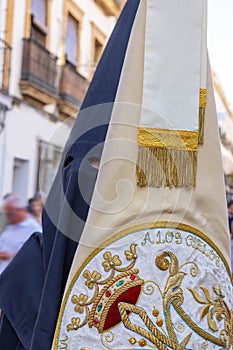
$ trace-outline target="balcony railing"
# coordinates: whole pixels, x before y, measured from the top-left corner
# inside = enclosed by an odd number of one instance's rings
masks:
[[[59,88],[59,108],[65,114],[76,113],[80,106],[84,97],[88,87],[88,83],[86,79],[78,73],[73,65],[68,62],[62,67],[60,83]],[[66,109],[67,113],[64,112]]]
[[[32,83],[33,85],[46,92],[47,91],[55,95],[57,91],[55,84],[56,74],[56,66],[57,58],[42,46],[31,39],[24,39],[23,55],[22,70],[21,77],[21,81]]]
[[[11,56],[11,48],[4,40],[0,39],[0,90],[6,93],[8,92],[10,76]]]

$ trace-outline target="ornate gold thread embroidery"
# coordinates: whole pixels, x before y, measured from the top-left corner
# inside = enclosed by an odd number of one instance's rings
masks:
[[[144,347],[148,345],[150,347],[146,349],[148,350],[151,349],[155,349],[157,350],[158,348],[150,344],[149,345],[145,339],[140,339],[138,342],[136,338],[132,337],[128,340],[131,345],[136,345],[137,343],[140,347]]]
[[[165,350],[167,349],[164,344],[175,350],[185,349],[177,344],[173,343],[170,339],[163,335],[154,325],[148,317],[148,316],[144,310],[134,305],[120,302],[118,306],[121,315],[122,321],[126,328],[127,328],[149,340],[152,344],[156,345],[159,350]],[[131,323],[129,316],[127,312],[134,313],[140,316],[149,331],[148,331],[141,327],[137,325]]]
[[[129,341],[129,342],[131,345],[135,345],[137,342],[138,341],[134,338],[130,338]]]
[[[151,147],[181,150],[194,151],[198,151],[198,133],[194,131],[178,130],[161,129],[145,128],[138,128],[138,141],[139,145],[146,147]]]
[[[109,298],[109,303],[107,303],[101,315],[101,317],[100,321],[98,325],[98,329],[100,333],[103,332],[103,329],[107,315],[111,306],[119,296],[129,289],[129,284],[131,288],[136,286],[141,285],[145,282],[144,281],[138,278],[134,281],[126,284],[117,291],[115,291],[113,296]],[[96,308],[98,304],[97,301],[93,306],[93,307],[90,318],[89,324],[90,326],[94,325],[93,322]],[[104,291],[108,290],[106,289],[106,287]],[[130,272],[133,273],[133,270]]]
[[[112,343],[115,339],[114,333],[110,331],[109,330],[108,334],[101,334],[101,342],[103,346],[109,350],[115,350],[112,347],[108,346],[105,342],[109,343],[108,344]]]
[[[149,281],[145,281],[144,284],[143,289],[143,293],[147,295],[151,295],[153,294],[155,290],[153,285],[155,285],[158,289],[160,293],[161,297],[162,296],[162,292],[159,285],[155,281],[151,280],[147,280]]]
[[[189,335],[185,337],[185,339],[181,342],[181,346],[186,347],[188,344],[191,338],[192,334],[191,332]]]
[[[101,278],[102,277],[100,273],[98,273],[95,269],[92,273],[88,270],[86,270],[85,272],[84,270],[83,277],[86,279],[85,284],[90,290],[93,289],[96,284]]]
[[[87,304],[88,296],[83,294],[82,292],[79,296],[75,295],[73,295],[71,300],[73,304],[76,304],[75,309],[75,311],[81,314],[83,314],[85,307]]]
[[[138,341],[139,346],[141,347],[145,347],[147,345],[147,341],[144,339],[142,339]]]
[[[171,302],[175,299],[177,303],[182,304],[184,300],[183,295],[182,289],[180,287],[183,280],[186,274],[180,271],[178,260],[174,254],[170,252],[165,252],[158,254],[155,260],[155,264],[160,270],[165,271],[169,269],[170,275],[167,280],[163,295],[162,294],[163,302],[163,307],[166,317],[166,322],[169,335],[173,341],[177,343],[177,339],[175,334],[173,325],[171,320],[170,307]],[[169,256],[170,262],[168,259]]]
[[[222,341],[208,333],[203,330],[199,327],[198,327],[196,323],[191,320],[190,318],[184,311],[180,306],[174,305],[174,306],[176,310],[180,315],[184,321],[188,324],[191,329],[192,329],[204,339],[205,339],[213,343],[222,347],[224,346],[224,343]]]
[[[164,221],[159,221],[154,223],[147,223],[138,225],[125,229],[114,235],[103,243],[93,251],[83,263],[77,271],[72,280],[68,288],[63,301],[60,311],[57,324],[54,340],[54,350],[58,350],[59,342],[60,328],[61,328],[64,311],[70,294],[75,282],[83,269],[93,258],[96,255],[107,246],[125,236],[137,231],[140,231],[148,229],[159,228],[167,228],[171,229],[172,228],[194,233],[195,234],[203,239],[216,251],[217,251],[222,260],[225,265],[232,282],[232,278],[229,266],[226,261],[225,257],[215,244],[204,234],[200,231],[188,225],[174,222]],[[206,342],[203,346],[208,345]]]
[[[164,323],[162,317],[161,319],[160,314],[159,310],[158,310],[154,307],[152,314],[155,317],[156,321],[156,325],[162,330],[165,335],[167,335],[167,334],[163,326]]]
[[[68,332],[70,330],[77,330],[79,328],[80,324],[80,318],[76,318],[74,316],[71,320],[71,324],[69,324],[68,323],[67,328]]]
[[[117,267],[117,266],[121,266],[122,264],[121,260],[120,260],[118,255],[112,256],[111,252],[105,252],[103,258],[104,256],[105,261],[102,264],[104,268],[105,272],[107,272]]]
[[[181,269],[186,266],[191,265],[189,264],[195,265],[191,268],[190,269],[190,273],[192,277],[196,277],[198,275],[199,271],[199,269],[196,263],[194,262],[189,262],[191,261],[187,262],[181,265],[180,268]]]
[[[192,289],[189,289],[197,302],[205,305],[202,311],[202,319],[205,315],[209,314],[208,322],[209,326],[212,331],[217,331],[216,325],[213,321],[213,315],[216,314],[219,318],[224,312],[225,318],[225,329],[221,333],[220,339],[217,338],[206,332],[196,325],[191,319],[183,310],[181,306],[184,300],[183,291],[181,285],[186,273],[182,272],[177,258],[172,252],[162,252],[157,256],[155,261],[156,265],[160,270],[165,271],[169,269],[169,274],[162,298],[163,298],[163,307],[165,314],[165,320],[169,335],[175,342],[176,339],[170,313],[170,305],[173,305],[177,312],[188,325],[192,329],[203,338],[208,340],[215,344],[222,346],[228,345],[232,340],[232,332],[229,331],[229,327],[231,320],[231,314],[228,308],[228,319],[222,306],[220,310],[218,305],[215,304],[216,309],[209,313],[210,295],[208,291],[205,287],[201,287],[208,301],[207,303],[201,298],[197,292]],[[219,291],[214,287],[214,292],[220,296],[214,300],[216,304],[217,300],[220,304],[220,299],[224,297],[219,286]],[[225,310],[228,307],[224,304]]]
[[[68,345],[67,342],[69,338],[68,337],[67,335],[65,338],[60,340],[59,350],[67,350],[68,349]]]
[[[158,317],[159,315],[159,309],[158,311],[155,307],[153,310],[153,313],[152,313],[154,317]]]
[[[201,314],[201,319],[207,316],[208,324],[210,329],[214,332],[220,331],[214,318],[215,316],[218,321],[224,320],[224,329],[220,333],[220,338],[222,342],[226,347],[226,349],[230,349],[233,344],[233,340],[232,317],[232,312],[227,305],[225,301],[225,296],[220,285],[218,288],[212,287],[215,294],[215,299],[211,300],[210,292],[206,287],[202,286],[200,288],[204,293],[206,299],[205,301],[195,289],[189,288],[188,289],[192,294],[195,300],[200,304],[204,305]]]
[[[178,342],[177,339],[173,325],[170,311],[170,309],[169,307],[166,313],[166,320],[167,330],[170,338],[176,343]]]
[[[86,278],[85,284],[89,290],[94,290],[92,298],[88,301],[88,296],[82,293],[79,295],[73,295],[71,301],[75,306],[74,311],[80,314],[86,313],[84,321],[82,323],[80,318],[74,316],[71,320],[71,323],[67,325],[67,331],[77,331],[78,329],[83,327],[88,323],[90,328],[94,325],[101,334],[105,329],[104,328],[108,313],[110,309],[119,296],[125,294],[123,293],[135,287],[140,287],[138,288],[134,298],[138,299],[140,295],[141,287],[145,282],[137,275],[139,271],[138,269],[132,269],[138,257],[136,250],[136,244],[131,244],[130,249],[125,251],[125,257],[131,263],[126,267],[121,267],[122,263],[118,255],[112,256],[112,253],[108,251],[103,254],[104,260],[102,264],[105,272],[110,272],[110,276],[103,280],[101,280],[102,276],[99,272],[95,270],[92,273],[90,270],[86,270],[82,273],[85,280]],[[110,329],[116,325],[112,325],[107,327]],[[91,305],[91,313],[89,308]],[[103,286],[101,290],[99,288]]]

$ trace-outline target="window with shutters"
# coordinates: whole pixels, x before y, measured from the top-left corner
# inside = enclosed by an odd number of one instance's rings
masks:
[[[40,44],[45,47],[46,41],[46,36],[48,32],[47,23],[47,0],[32,0],[31,9],[31,38],[37,42],[39,44]]]
[[[63,64],[70,63],[77,71],[80,63],[81,55],[81,34],[82,30],[83,12],[79,7],[75,1],[69,0],[64,0],[64,8],[63,29],[62,52]]]
[[[90,77],[91,79],[93,75],[96,67],[101,57],[106,41],[106,37],[98,28],[93,22],[92,24],[92,55],[91,62],[92,62],[91,66],[92,68],[90,72]]]
[[[65,50],[66,60],[76,66],[77,66],[78,62],[79,52],[79,22],[70,14],[69,13],[67,20],[66,42],[65,46]]]
[[[37,180],[36,191],[40,191],[42,193],[47,197],[53,182],[59,166],[61,160],[62,152],[62,147],[57,146],[52,144],[48,144],[40,139],[38,146],[38,161],[37,176]]]

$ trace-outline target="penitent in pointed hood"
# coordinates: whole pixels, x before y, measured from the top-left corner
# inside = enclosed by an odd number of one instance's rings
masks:
[[[68,279],[54,339],[53,349],[74,347],[82,349],[133,349],[137,348],[164,349],[232,348],[232,284],[230,266],[230,240],[228,231],[224,184],[218,130],[210,70],[207,57],[206,34],[206,0],[174,0],[141,0],[133,26],[115,100],[90,209]]]

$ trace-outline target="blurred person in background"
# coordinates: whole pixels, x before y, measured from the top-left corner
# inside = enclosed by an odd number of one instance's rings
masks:
[[[30,216],[25,207],[21,201],[17,196],[11,194],[5,198],[3,205],[3,211],[5,215],[7,223],[8,224],[0,236],[0,275],[20,249],[29,237],[35,232],[42,232],[41,226],[35,219]]]
[[[231,237],[232,240],[233,236],[233,201],[230,201],[227,206],[228,210],[228,215],[229,229]]]
[[[232,275],[233,273],[233,201],[231,200],[228,204],[227,206],[228,210],[228,216],[229,228],[231,239],[231,263]]]
[[[233,275],[233,239],[231,239],[231,263],[232,277]]]
[[[28,200],[28,210],[29,212],[37,222],[41,225],[42,223],[42,218],[43,202],[40,194],[36,193],[32,198]]]

